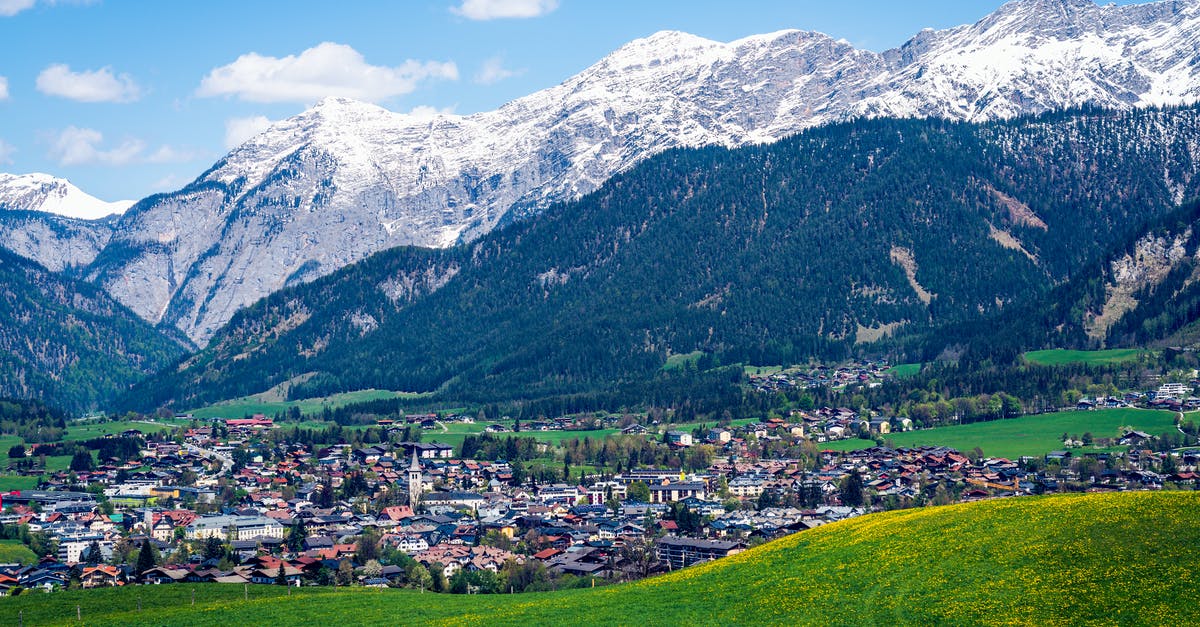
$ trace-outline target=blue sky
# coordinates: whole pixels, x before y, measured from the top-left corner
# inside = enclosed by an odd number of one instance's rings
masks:
[[[296,114],[324,95],[351,95],[402,112],[425,106],[464,114],[492,109],[512,99],[557,84],[628,41],[663,29],[680,30],[721,41],[789,28],[821,31],[874,51],[898,46],[922,28],[944,28],[979,20],[1004,3],[1000,0],[842,0],[838,2],[767,0],[449,0],[389,2],[268,1],[0,0],[0,171],[19,173],[41,171],[65,177],[102,200],[133,199],[181,187],[223,155],[232,143],[269,121]]]

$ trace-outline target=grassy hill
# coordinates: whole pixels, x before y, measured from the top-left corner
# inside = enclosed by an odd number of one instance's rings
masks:
[[[898,446],[943,445],[966,452],[978,446],[989,456],[1015,458],[1026,455],[1038,456],[1063,448],[1062,433],[1078,436],[1090,431],[1095,437],[1114,438],[1119,436],[1121,427],[1130,427],[1156,435],[1174,430],[1174,412],[1134,409],[1111,409],[1091,411],[1070,411],[1024,416],[1017,418],[951,426],[893,434],[885,436]]]
[[[511,596],[443,596],[409,591],[309,589],[292,591],[272,586],[195,585],[196,605],[190,605],[191,585],[27,595],[0,601],[0,622],[14,624],[21,610],[26,624],[74,624],[77,605],[84,624],[226,625],[231,624],[491,624],[552,624],[567,618],[586,624],[1004,624],[1081,624],[1086,623],[1195,624],[1200,621],[1200,589],[1193,585],[1191,568],[1200,558],[1200,492],[1137,492],[996,500],[938,508],[894,511],[841,522],[779,540],[737,556],[636,583],[601,588]]]
[[[1014,458],[1025,456],[1039,456],[1063,448],[1062,433],[1078,436],[1090,431],[1095,438],[1114,438],[1119,436],[1122,427],[1129,427],[1156,435],[1174,430],[1175,413],[1168,411],[1121,408],[1090,411],[1068,411],[1031,415],[1008,419],[932,428],[886,435],[884,439],[898,447],[933,446],[946,446],[965,452],[979,446],[987,456]],[[869,448],[875,445],[874,441],[854,438],[821,443],[820,448],[828,450],[847,451]]]
[[[1070,364],[1105,365],[1135,361],[1148,351],[1136,348],[1123,348],[1091,351],[1081,350],[1053,349],[1026,352],[1023,356],[1027,362],[1035,364],[1052,366]]]
[[[303,415],[319,414],[324,407],[333,409],[347,405],[385,399],[404,398],[416,398],[418,394],[371,389],[335,394],[329,396],[290,401],[266,398],[268,394],[258,394],[221,402],[188,411],[194,418],[204,420],[216,418],[239,418],[245,415],[262,414],[270,416],[278,412],[285,412],[293,407],[298,407]]]
[[[10,539],[8,540],[0,540],[0,563],[20,563],[24,565],[33,564],[37,562],[40,557],[19,540]]]

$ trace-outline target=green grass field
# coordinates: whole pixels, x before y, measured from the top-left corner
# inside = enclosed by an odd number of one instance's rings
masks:
[[[1033,364],[1053,366],[1078,363],[1096,365],[1104,365],[1137,360],[1140,354],[1149,352],[1143,349],[1113,349],[1093,351],[1067,350],[1063,348],[1028,352],[1023,355],[1026,361]]]
[[[1094,437],[1115,437],[1119,435],[1119,427],[1128,426],[1156,435],[1174,429],[1174,412],[1131,409],[1111,409],[1091,411],[1068,411],[1015,418],[891,434],[883,437],[898,446],[941,445],[967,452],[978,446],[988,456],[1013,458],[1026,455],[1037,456],[1062,448],[1062,434],[1080,435],[1090,431]]]
[[[607,436],[619,433],[617,429],[602,429],[600,430],[570,431],[534,431],[506,432],[495,435],[502,437],[514,436],[519,437],[526,437],[556,445],[565,440],[588,437],[595,439],[602,439]],[[436,442],[453,446],[458,450],[467,435],[482,433],[487,424],[477,423],[473,424],[453,423],[447,423],[448,431],[434,430],[429,430],[422,433],[422,442]]]
[[[16,624],[20,612],[26,625],[80,624],[105,625],[141,624],[202,626],[307,624],[366,625],[529,625],[558,624],[568,619],[590,625],[932,625],[1020,624],[1027,625],[1125,624],[1180,625],[1200,623],[1200,588],[1194,585],[1193,568],[1200,560],[1200,492],[1134,492],[1000,499],[945,507],[900,510],[852,519],[786,537],[734,556],[632,584],[536,594],[452,596],[393,590],[310,588],[289,590],[278,586],[167,585],[23,595],[0,602],[0,623]]]
[[[888,373],[898,378],[904,378],[914,376],[919,373],[923,363],[911,363],[909,364],[899,364],[892,367],[887,370]]]
[[[674,354],[669,356],[664,364],[661,368],[664,371],[670,371],[684,368],[689,363],[694,365],[706,354],[702,351],[697,350],[686,354]]]
[[[36,489],[39,478],[34,476],[25,476],[6,474],[0,474],[0,492],[7,492],[17,490],[29,490]]]
[[[64,438],[65,441],[73,441],[86,440],[101,437],[108,434],[118,434],[126,430],[135,429],[145,434],[156,433],[173,429],[186,423],[182,421],[169,420],[165,421],[156,421],[152,424],[148,422],[122,421],[112,422],[73,422],[67,424],[67,434]]]
[[[32,564],[38,562],[38,556],[19,540],[0,540],[0,563],[20,563],[24,565]]]
[[[271,416],[277,412],[285,411],[294,406],[299,407],[302,414],[309,415],[319,413],[327,406],[332,409],[351,404],[385,399],[402,398],[417,398],[423,395],[418,394],[383,390],[364,390],[337,394],[326,397],[313,398],[294,401],[266,401],[252,396],[226,401],[209,406],[192,410],[188,412],[198,419],[229,418],[240,418],[246,415],[261,414]]]
[[[872,440],[866,440],[858,438],[852,438],[848,439],[830,441],[822,443],[817,442],[818,449],[823,450],[841,451],[844,452],[860,450],[873,447],[877,444]]]
[[[519,432],[505,432],[497,435],[504,437],[509,436],[528,437],[557,446],[564,441],[576,438],[582,439],[586,437],[596,440],[621,433],[619,429],[601,429],[597,430],[553,431],[543,431],[523,430]],[[422,440],[428,442],[437,442],[454,446],[456,449],[460,447],[466,435],[482,433],[489,423],[445,423],[446,430],[429,430],[422,433]],[[700,426],[716,427],[716,421],[664,425],[664,428],[690,431]],[[757,421],[753,419],[740,419],[730,422],[736,427]],[[500,421],[510,427],[513,421]],[[651,436],[656,436],[652,431]]]
[[[778,373],[784,370],[782,366],[760,366],[744,365],[743,369],[746,375],[770,375]]]

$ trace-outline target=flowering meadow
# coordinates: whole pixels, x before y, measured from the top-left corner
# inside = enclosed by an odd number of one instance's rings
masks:
[[[433,624],[437,625],[512,624],[764,625],[947,624],[957,625],[1200,624],[1200,591],[1194,571],[1200,563],[1200,492],[1128,492],[1000,499],[943,507],[902,510],[859,517],[790,536],[732,557],[634,583],[587,590],[490,596],[458,596],[395,590],[310,588],[291,590],[274,586],[170,585],[23,595],[0,600],[0,624],[17,624],[19,614],[25,625],[78,624],[228,625],[233,624]]]

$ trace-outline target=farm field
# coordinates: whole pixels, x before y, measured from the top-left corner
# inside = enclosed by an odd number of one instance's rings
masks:
[[[911,363],[907,364],[899,364],[892,367],[886,372],[898,378],[904,378],[914,376],[919,373],[923,364],[919,363]]]
[[[1052,366],[1070,364],[1104,365],[1136,360],[1140,354],[1147,352],[1145,349],[1113,349],[1090,351],[1055,349],[1028,352],[1024,354],[1024,359],[1029,363]]]
[[[528,437],[554,445],[575,438],[589,438],[601,440],[607,436],[620,434],[620,429],[599,429],[595,430],[545,431],[525,430],[518,432],[507,432],[496,434],[502,437],[514,436],[519,437]],[[428,442],[438,442],[459,448],[467,434],[481,434],[489,423],[452,423],[445,423],[446,430],[429,430],[422,433],[422,440]],[[715,420],[707,422],[681,423],[652,427],[651,435],[656,435],[653,430],[659,428],[689,431],[701,426],[717,427]],[[755,419],[738,419],[730,422],[736,427],[755,422]],[[498,421],[511,428],[513,421]]]
[[[39,479],[35,476],[25,476],[6,474],[0,474],[0,492],[4,492],[36,489]],[[0,563],[4,563],[1,559]]]
[[[744,365],[743,369],[746,375],[770,375],[778,373],[784,370],[782,366],[762,366]]]
[[[145,434],[155,433],[172,429],[187,423],[183,421],[168,420],[170,421],[157,420],[153,423],[140,421],[127,421],[123,420],[114,422],[88,422],[84,423],[72,422],[67,422],[67,433],[63,441],[79,441],[102,437],[109,434],[117,434],[130,429],[135,429]]]
[[[565,440],[588,437],[595,439],[602,439],[606,436],[619,433],[617,429],[601,429],[599,430],[565,431],[543,431],[523,430],[519,432],[504,432],[495,435],[502,437],[507,437],[511,436],[526,437],[556,445]],[[462,423],[446,423],[447,431],[429,430],[422,433],[422,441],[429,442],[436,442],[453,446],[458,450],[467,435],[482,433],[487,425],[483,423],[466,424]]]
[[[1200,492],[1131,492],[1000,499],[951,506],[899,510],[842,521],[774,541],[735,556],[634,583],[587,589],[516,595],[445,596],[412,591],[321,588],[287,589],[275,586],[167,585],[23,595],[0,602],[0,623],[17,624],[18,612],[28,625],[51,625],[82,624],[227,625],[231,624],[444,625],[484,624],[501,625],[557,624],[566,616],[581,617],[589,625],[847,624],[1195,624],[1200,621],[1200,589],[1193,585],[1191,567],[1200,560],[1200,519],[1191,514],[1200,506]]]
[[[35,564],[39,557],[19,540],[11,539],[0,540],[0,563],[20,563],[24,565]]]
[[[318,413],[325,407],[336,408],[350,404],[394,398],[418,398],[419,394],[381,390],[362,390],[353,392],[341,393],[325,397],[312,398],[294,401],[266,400],[260,395],[239,398],[192,410],[188,412],[198,419],[204,420],[216,418],[240,418],[246,415],[261,414],[271,416],[278,412],[286,411],[292,407],[299,407],[302,414],[308,415]]]
[[[819,442],[815,445],[821,450],[828,450],[846,452],[860,450],[873,447],[877,444],[872,440],[867,440],[859,438],[848,438],[850,439],[836,440],[821,443]]]
[[[887,435],[885,439],[899,446],[939,445],[967,451],[979,446],[987,456],[1015,458],[1026,455],[1037,456],[1062,448],[1062,434],[1080,435],[1089,431],[1096,437],[1117,437],[1121,426],[1128,426],[1155,435],[1173,430],[1175,414],[1171,412],[1135,409],[1109,409],[1090,411],[1069,411],[1025,416],[1017,418],[935,428]]]
[[[674,354],[669,356],[660,370],[667,371],[679,370],[686,367],[690,364],[694,365],[706,354],[702,351],[697,350],[684,354]]]

